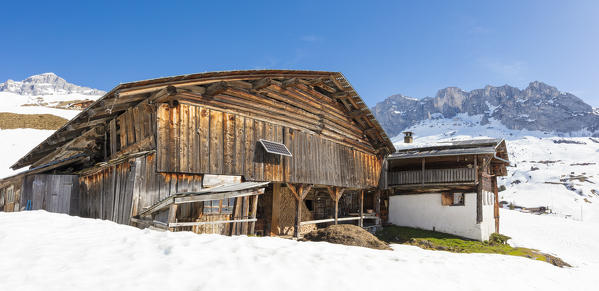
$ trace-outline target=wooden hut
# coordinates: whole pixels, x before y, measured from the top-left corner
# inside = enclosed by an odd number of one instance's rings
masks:
[[[36,201],[46,196],[49,180],[54,185],[65,184],[38,175],[76,176],[80,187],[64,188],[69,194],[60,199],[72,214],[115,221],[144,227],[149,226],[173,230],[189,230],[201,233],[285,235],[299,235],[320,225],[342,222],[353,222],[363,225],[379,224],[380,199],[379,180],[384,157],[394,151],[394,147],[366,105],[342,74],[334,72],[305,71],[258,70],[251,71],[213,72],[164,78],[120,84],[91,105],[14,164],[13,169],[29,166],[36,172],[26,172],[12,178],[12,185],[20,184],[19,208],[4,207],[6,211],[22,209],[48,209],[48,205]]]
[[[423,147],[411,144],[407,144],[402,148],[388,157],[385,171],[387,187],[391,192],[389,199],[389,222],[398,225],[407,226],[439,231],[479,240],[488,240],[490,233],[499,232],[499,213],[497,177],[507,175],[506,167],[509,163],[505,141],[500,139],[478,139],[440,143],[436,145]]]

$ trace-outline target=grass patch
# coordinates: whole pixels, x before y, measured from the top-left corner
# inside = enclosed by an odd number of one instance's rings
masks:
[[[49,114],[21,114],[4,112],[0,112],[0,129],[11,129],[24,128],[43,129],[54,130],[59,128],[67,122],[68,120],[64,118],[57,116]]]
[[[567,266],[571,266],[559,258],[539,251],[534,249],[518,247],[513,247],[506,243],[509,237],[499,234],[493,234],[489,241],[482,242],[444,233],[407,227],[397,226],[387,226],[375,234],[379,239],[389,243],[395,243],[412,245],[431,250],[439,250],[460,253],[486,253],[519,256],[542,261],[547,262],[560,267]]]

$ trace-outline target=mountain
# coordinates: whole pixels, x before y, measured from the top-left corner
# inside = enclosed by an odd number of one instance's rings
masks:
[[[35,96],[44,95],[63,95],[72,94],[91,95],[93,96],[106,94],[105,92],[100,90],[76,85],[68,82],[55,74],[50,72],[31,76],[21,81],[15,81],[10,79],[3,83],[0,83],[0,92],[9,92],[21,95]]]
[[[561,92],[556,88],[541,82],[536,81],[531,83],[523,90],[506,85],[499,87],[488,86],[467,92],[456,87],[449,87],[438,91],[435,97],[429,97],[418,99],[398,94],[389,97],[372,108],[374,115],[390,136],[396,136],[403,130],[425,120],[438,119],[451,119],[460,114],[480,117],[480,125],[486,125],[495,120],[501,122],[507,129],[537,131],[551,133],[555,135],[572,135],[599,136],[599,110],[590,106],[573,94]]]

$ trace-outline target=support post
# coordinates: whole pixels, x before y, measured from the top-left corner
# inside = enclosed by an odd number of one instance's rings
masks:
[[[178,206],[178,204],[171,204],[169,208],[168,221],[168,223],[175,223],[176,221],[176,217]],[[176,229],[173,227],[169,227],[170,232],[171,231],[173,231]]]
[[[363,209],[364,191],[366,190],[360,190],[359,199],[359,226],[362,227],[363,227]]]
[[[374,203],[375,213],[377,217],[376,223],[377,225],[381,224],[381,198],[381,189],[377,188],[374,193]]]
[[[494,197],[494,208],[495,228],[495,232],[499,234],[499,225],[500,223],[499,210],[498,195],[497,178],[498,177],[494,176],[492,178]]]
[[[281,184],[277,183],[273,183],[273,187],[272,210],[271,214],[270,235],[272,236],[276,236],[280,234],[279,229],[280,206],[281,188]]]
[[[335,202],[334,223],[336,226],[338,223],[338,203],[345,189],[337,187],[327,187],[327,189],[333,201]]]
[[[421,183],[424,187],[425,181],[425,160],[423,157],[422,162],[422,166],[421,179]]]
[[[252,196],[253,200],[252,199],[251,215],[251,219],[256,219],[257,215],[257,207],[258,203],[259,195],[256,195]],[[255,227],[256,221],[252,221],[250,224],[249,234],[253,235],[255,232]]]
[[[286,184],[296,199],[296,214],[294,232],[294,237],[299,238],[300,234],[301,214],[301,204],[311,189],[313,185],[298,184],[297,187],[292,184]]]

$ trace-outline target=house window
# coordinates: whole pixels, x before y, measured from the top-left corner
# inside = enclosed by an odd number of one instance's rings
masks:
[[[445,192],[441,194],[442,200],[442,205],[445,206],[464,206],[465,204],[465,198],[464,193],[455,193]]]

